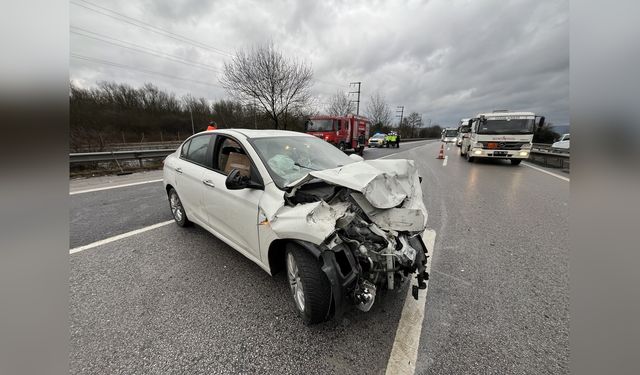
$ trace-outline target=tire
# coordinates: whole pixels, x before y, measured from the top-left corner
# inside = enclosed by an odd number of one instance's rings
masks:
[[[285,257],[286,270],[292,298],[297,311],[305,325],[317,324],[332,318],[331,303],[332,296],[330,283],[321,268],[320,262],[312,255],[307,251],[298,247],[293,244],[288,244]]]
[[[341,149],[339,150],[344,152],[346,148],[346,146],[344,142],[340,142],[338,148]]]
[[[185,227],[190,225],[192,223],[188,220],[186,212],[177,193],[172,187],[169,192],[169,203],[173,218],[180,227]]]
[[[471,163],[474,162],[475,158],[470,156],[469,152],[470,150],[471,149],[467,149],[467,152],[465,154],[466,160]]]
[[[520,164],[522,160],[520,159],[510,159],[512,165],[518,165]]]

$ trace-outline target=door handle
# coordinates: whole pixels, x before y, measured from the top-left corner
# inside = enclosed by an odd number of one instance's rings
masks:
[[[210,180],[202,180],[203,184],[210,187],[215,188],[215,187],[214,183]]]
[[[182,168],[179,167],[175,169],[176,172],[181,174],[183,173]]]

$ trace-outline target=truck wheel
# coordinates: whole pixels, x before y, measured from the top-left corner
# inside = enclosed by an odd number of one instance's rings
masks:
[[[471,163],[474,161],[474,157],[471,157],[469,151],[470,153],[470,149],[467,149],[467,152],[465,154],[466,160]]]
[[[332,296],[330,283],[320,266],[320,262],[312,255],[307,251],[301,249],[293,244],[288,244],[286,252],[286,261],[287,277],[294,302],[299,315],[302,319],[305,325],[309,325],[319,323],[332,318],[331,307],[331,300]]]
[[[344,142],[340,142],[338,148],[341,149],[339,150],[344,152],[346,148],[346,146]]]
[[[518,165],[520,164],[522,160],[520,159],[510,159],[512,165]]]
[[[189,226],[191,223],[188,219],[185,210],[177,193],[172,187],[169,192],[169,201],[170,207],[173,217],[177,224],[181,227]]]

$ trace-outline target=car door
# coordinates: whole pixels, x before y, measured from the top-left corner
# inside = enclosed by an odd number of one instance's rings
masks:
[[[213,169],[204,172],[203,179],[206,188],[203,197],[203,206],[207,214],[209,226],[216,232],[246,251],[249,255],[260,260],[260,253],[258,235],[258,206],[264,191],[259,189],[248,188],[237,190],[230,190],[226,188],[225,183],[228,174],[234,169],[239,169],[241,174],[249,176],[256,182],[262,185],[262,179],[252,160],[239,141],[229,136],[219,135],[215,142],[213,157]]]
[[[207,169],[212,167],[212,149],[214,136],[211,134],[201,134],[190,139],[181,152],[180,159],[175,170],[176,174],[177,190],[188,217],[197,223],[207,223],[207,217],[202,207],[202,202],[204,189],[203,178],[203,174]]]

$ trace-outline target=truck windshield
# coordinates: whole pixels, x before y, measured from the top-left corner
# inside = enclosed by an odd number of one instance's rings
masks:
[[[479,123],[477,134],[529,134],[533,133],[534,127],[534,119],[514,119],[510,120],[496,119],[490,119],[485,123]]]
[[[333,120],[311,120],[311,119],[306,122],[305,127],[305,131],[315,132],[328,131],[333,131]]]
[[[466,126],[461,126],[459,130],[459,133],[466,133],[470,132],[470,126],[468,125],[464,125]]]
[[[446,137],[453,137],[457,136],[458,133],[457,130],[447,130],[445,134]]]

